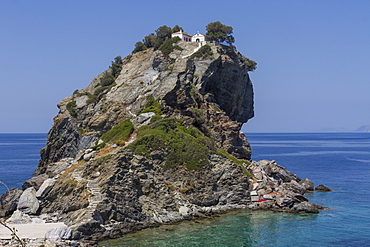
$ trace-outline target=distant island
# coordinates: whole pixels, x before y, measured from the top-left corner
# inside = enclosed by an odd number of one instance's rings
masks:
[[[370,132],[370,125],[363,125],[358,128],[353,131],[357,132]]]

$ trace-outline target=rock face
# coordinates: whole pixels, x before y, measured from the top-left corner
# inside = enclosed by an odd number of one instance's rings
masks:
[[[22,186],[22,189],[25,190],[28,188],[33,187],[37,190],[38,190],[44,181],[44,180],[48,178],[48,175],[46,174],[41,174],[37,176],[33,176],[32,178],[25,181]]]
[[[240,131],[242,124],[253,118],[253,90],[244,57],[233,48],[213,43],[207,44],[212,52],[197,58],[190,57],[199,46],[195,43],[177,42],[178,48],[165,57],[160,50],[150,49],[128,56],[119,64],[112,64],[112,68],[96,77],[88,87],[78,91],[58,104],[60,110],[48,135],[47,145],[41,152],[41,159],[33,177],[24,186],[25,190],[19,200],[18,209],[30,214],[40,212],[52,221],[64,221],[72,230],[71,239],[99,239],[107,237],[117,237],[126,232],[158,224],[207,215],[232,208],[246,208],[269,209],[298,212],[315,210],[308,209],[311,205],[303,195],[307,188],[298,183],[301,179],[272,161],[250,162],[251,152],[247,139]],[[58,229],[57,234],[50,233],[51,237],[63,238],[71,232]],[[120,66],[120,73],[115,77],[112,71]]]
[[[308,179],[306,178],[307,179],[303,179],[298,183],[301,185],[304,187],[305,187],[306,191],[312,191],[310,192],[314,191],[314,183]]]
[[[13,213],[17,208],[18,203],[19,199],[22,194],[22,190],[21,190],[17,188],[12,188],[3,194],[0,198],[1,207],[1,211],[0,212],[2,217],[7,216]]]
[[[134,116],[145,106],[149,95],[159,98],[166,116],[174,116],[187,120],[191,117],[191,110],[195,108],[204,110],[205,117],[214,124],[210,130],[219,143],[230,153],[240,158],[250,158],[250,147],[244,135],[240,135],[239,131],[243,123],[254,116],[253,103],[253,87],[248,75],[248,71],[242,61],[242,56],[232,48],[210,43],[213,54],[212,59],[191,60],[187,57],[192,54],[198,44],[179,42],[183,50],[176,50],[166,59],[160,51],[151,49],[131,55],[122,60],[122,70],[109,91],[101,86],[101,78],[104,77],[104,73],[96,77],[88,87],[77,92],[59,103],[60,112],[54,119],[54,124],[48,135],[47,146],[41,151],[41,160],[34,175],[44,174],[48,168],[63,158],[73,158],[83,149],[88,147],[103,134],[117,124],[117,121]],[[66,106],[71,102],[75,102],[73,109],[77,114],[72,117]],[[101,91],[100,95],[97,91]]]
[[[37,198],[36,197],[36,191],[32,186],[24,191],[23,192],[19,199],[17,209],[23,212],[23,213],[32,214],[36,214],[39,208],[39,202]]]

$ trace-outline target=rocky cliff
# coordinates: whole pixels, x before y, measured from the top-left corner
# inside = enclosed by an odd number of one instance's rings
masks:
[[[173,45],[169,51],[148,49],[115,61],[109,69],[96,77],[89,86],[62,100],[58,105],[60,110],[48,135],[47,145],[41,152],[41,159],[33,177],[23,185],[23,190],[29,194],[28,198],[38,198],[37,205],[24,204],[20,191],[11,191],[0,200],[9,204],[12,209],[3,207],[3,215],[10,214],[15,208],[27,214],[42,215],[48,221],[62,221],[72,228],[72,239],[100,239],[106,237],[116,237],[128,231],[166,222],[172,222],[193,217],[208,215],[218,211],[244,207],[296,211],[317,212],[317,207],[309,203],[303,195],[306,189],[299,178],[274,162],[265,161],[251,162],[251,149],[245,136],[240,131],[242,124],[253,118],[253,89],[248,73],[247,59],[233,48],[212,43],[200,47],[198,43],[187,43],[180,41]],[[17,195],[16,199],[8,200],[12,195]]]

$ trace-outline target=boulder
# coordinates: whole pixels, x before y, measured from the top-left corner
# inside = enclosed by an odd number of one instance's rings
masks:
[[[319,213],[319,207],[316,205],[312,203],[306,201],[301,203],[300,203],[293,206],[293,211],[297,212],[298,213]]]
[[[149,112],[145,113],[142,113],[139,115],[133,120],[134,124],[145,125],[143,124],[147,124],[151,121],[149,120],[156,114],[153,112]]]
[[[284,183],[279,186],[279,191],[289,193],[293,193],[304,194],[305,190],[305,187],[304,187],[298,183],[294,180],[292,180],[289,182]]]
[[[30,214],[36,214],[39,208],[39,202],[36,196],[36,192],[35,188],[31,187],[30,187],[23,192],[19,199],[17,209],[25,213]]]
[[[314,183],[308,179],[306,178],[302,180],[298,183],[301,185],[304,187],[305,187],[306,191],[313,191],[314,189]]]
[[[33,187],[37,190],[38,190],[44,181],[48,178],[47,174],[40,174],[42,175],[35,176],[30,179],[27,180],[23,183],[22,188],[24,190],[26,190],[28,188]]]
[[[292,177],[290,173],[284,169],[280,169],[278,173],[276,173],[276,176],[284,182],[289,182],[293,180],[295,178],[293,177]]]
[[[39,189],[36,193],[36,197],[39,198],[45,198],[54,185],[56,181],[55,179],[50,178],[45,180]]]
[[[5,217],[12,214],[17,208],[18,201],[23,191],[17,188],[12,188],[3,194],[0,198],[0,202],[2,206],[2,210],[0,212],[0,216]]]
[[[180,206],[179,211],[180,215],[185,216],[187,216],[189,214],[190,210],[188,207],[184,206]]]
[[[292,199],[288,197],[281,197],[276,199],[276,203],[279,207],[283,208],[288,207],[290,207],[293,203]]]
[[[315,187],[316,192],[317,191],[326,192],[332,191],[333,190],[323,185],[319,185]]]
[[[19,210],[16,210],[9,219],[6,220],[6,223],[15,224],[22,224],[31,223],[32,221],[32,219],[28,215],[23,212]]]
[[[62,226],[64,227],[59,227],[48,230],[45,235],[45,238],[49,240],[55,241],[66,240],[71,238],[72,234],[72,229],[66,226]]]
[[[91,151],[93,152],[89,152],[84,155],[83,158],[85,161],[89,161],[92,157],[93,159],[93,157],[96,152],[97,151]]]

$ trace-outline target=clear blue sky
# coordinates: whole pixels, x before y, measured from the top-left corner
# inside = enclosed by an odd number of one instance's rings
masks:
[[[255,90],[255,117],[242,127],[245,132],[303,132],[332,128],[342,130],[352,130],[364,124],[370,124],[370,71],[369,67],[370,51],[370,1],[315,0],[311,1],[253,1],[249,0],[233,1],[180,1],[56,0],[1,0],[0,5],[0,78],[1,87],[0,108],[0,133],[11,132],[47,132],[52,124],[52,119],[58,112],[56,105],[62,99],[72,94],[74,90],[86,87],[96,75],[107,69],[114,57],[118,55],[125,56],[132,51],[134,43],[162,25],[173,26],[178,24],[191,34],[199,31],[204,33],[207,23],[219,21],[234,28],[235,45],[240,52],[258,63],[258,69],[250,74]]]

